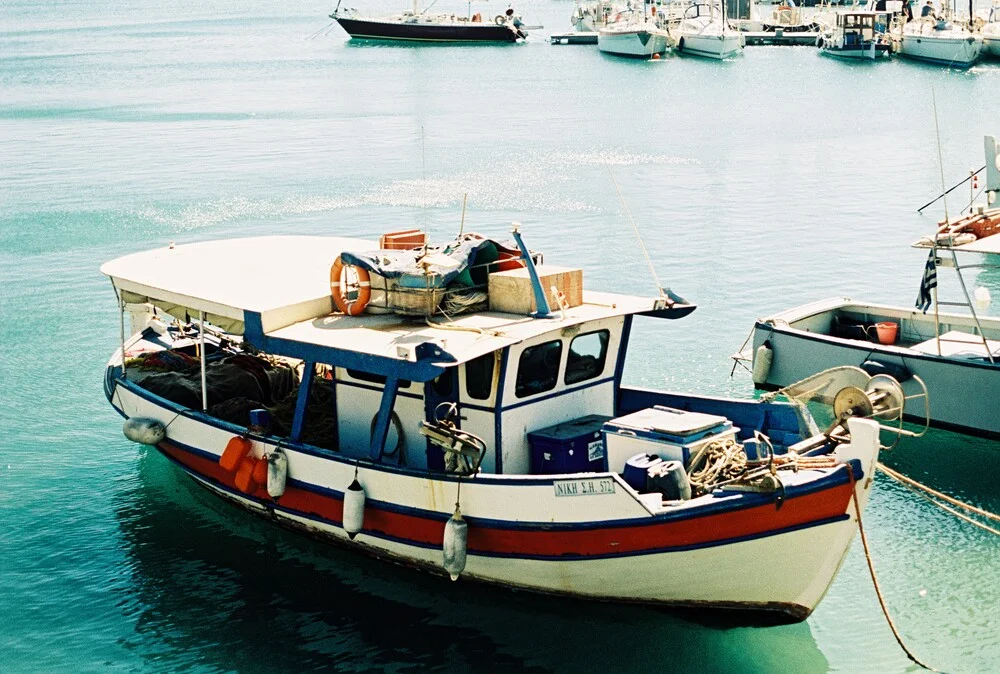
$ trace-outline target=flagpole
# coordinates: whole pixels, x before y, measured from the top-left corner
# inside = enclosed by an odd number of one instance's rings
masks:
[[[936,93],[932,86],[932,100],[938,153],[942,192],[945,192],[943,160],[936,102]],[[934,284],[933,291],[933,296],[935,323],[936,342],[938,355],[941,356],[940,324],[939,313],[937,283]],[[950,223],[948,213],[947,198],[946,193],[943,198],[944,210],[944,221],[945,231],[950,230]],[[935,234],[932,244],[932,253],[936,270],[938,243],[938,235]]]

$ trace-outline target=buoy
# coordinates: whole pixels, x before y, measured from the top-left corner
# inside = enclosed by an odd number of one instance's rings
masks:
[[[753,360],[752,373],[752,380],[755,385],[761,385],[766,382],[771,368],[773,357],[773,351],[770,346],[770,342],[764,342],[755,352]]]
[[[457,505],[455,512],[447,522],[444,530],[443,547],[443,566],[450,576],[451,580],[455,581],[464,570],[466,564],[467,548],[468,525],[462,517],[460,509]]]
[[[242,461],[250,451],[251,447],[251,441],[247,438],[239,436],[233,436],[229,441],[219,461],[221,467],[228,472],[232,472],[236,470],[240,467]]]
[[[127,439],[133,442],[148,445],[155,445],[162,441],[165,437],[165,426],[157,420],[149,418],[134,417],[125,421],[123,428],[123,433]]]
[[[345,492],[344,498],[343,515],[343,526],[352,541],[362,529],[363,525],[365,501],[365,493],[363,488],[355,477],[354,480]]]
[[[235,480],[235,484],[238,489],[245,494],[249,494],[256,491],[260,485],[254,479],[254,469],[258,460],[248,456],[244,456],[236,473]]]
[[[287,477],[287,457],[281,449],[277,448],[268,455],[267,466],[267,489],[269,496],[275,499],[280,498],[285,492]]]
[[[258,459],[254,459],[254,467],[252,475],[255,482],[259,485],[266,485],[268,476],[268,463],[266,457],[263,457]]]
[[[660,58],[660,54],[656,53],[655,52],[652,56],[652,60],[659,60]]]

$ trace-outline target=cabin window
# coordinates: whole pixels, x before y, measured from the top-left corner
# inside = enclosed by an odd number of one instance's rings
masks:
[[[515,396],[521,398],[550,390],[554,388],[557,382],[561,358],[562,344],[560,339],[526,348],[521,353],[515,387]]]
[[[466,385],[466,392],[470,398],[478,400],[486,400],[490,398],[492,391],[496,356],[490,352],[465,363]]]
[[[594,332],[579,334],[570,343],[564,380],[566,384],[572,384],[588,380],[597,377],[604,371],[610,334],[607,329]]]
[[[346,369],[347,374],[352,378],[371,383],[382,385],[386,384],[386,377],[381,375],[352,369]],[[411,383],[409,380],[400,380],[399,387],[401,389],[405,389],[409,387]]]

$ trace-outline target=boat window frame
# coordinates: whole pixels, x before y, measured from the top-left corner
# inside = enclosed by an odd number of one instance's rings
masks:
[[[575,385],[599,378],[603,375],[607,367],[607,357],[610,350],[611,338],[611,331],[607,326],[586,332],[580,332],[568,340],[565,362],[562,379],[563,384],[567,386]],[[601,335],[603,332],[604,338],[600,356],[598,359],[599,366],[594,373],[579,379],[570,380],[570,365],[573,354],[573,345],[578,339],[595,335]]]
[[[499,365],[498,351],[492,351],[462,363],[459,381],[460,396],[477,404],[492,404],[497,388]],[[475,395],[470,387],[470,373],[469,366],[478,361],[484,362],[489,359],[492,363],[485,396]]]
[[[514,373],[513,394],[516,400],[524,400],[539,395],[547,394],[562,386],[560,376],[563,370],[564,352],[564,340],[561,336],[557,336],[553,339],[549,339],[526,346],[519,353],[517,359],[517,365]],[[526,354],[535,350],[558,343],[558,357],[552,379],[551,385],[541,389],[524,392],[520,391],[521,375],[523,369]]]

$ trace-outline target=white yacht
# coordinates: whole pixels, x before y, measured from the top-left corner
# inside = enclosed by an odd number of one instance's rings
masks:
[[[982,34],[977,34],[965,26],[945,18],[924,17],[910,22],[903,27],[901,39],[900,54],[906,57],[958,68],[967,68],[972,66],[979,58],[983,48],[984,39]]]
[[[724,59],[742,52],[745,42],[742,33],[727,25],[728,19],[719,5],[704,3],[694,3],[687,8],[683,18],[675,30],[674,34],[678,52],[717,59]]]
[[[665,53],[672,45],[673,41],[670,34],[667,30],[660,28],[653,15],[643,10],[632,10],[618,14],[598,32],[598,47],[600,51],[611,54],[646,58]]]

